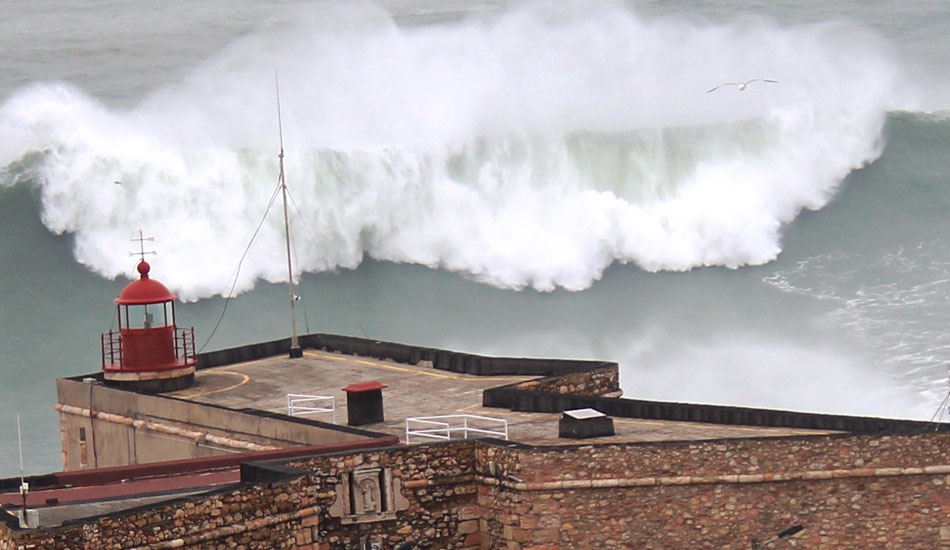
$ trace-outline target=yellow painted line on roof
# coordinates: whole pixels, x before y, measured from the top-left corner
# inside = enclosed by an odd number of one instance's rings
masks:
[[[647,420],[645,419],[631,419],[612,417],[615,423],[630,424],[643,424],[661,426],[667,426],[672,425],[670,421]]]
[[[381,368],[414,374],[430,376],[447,379],[462,380],[487,379],[496,380],[507,380],[522,381],[534,379],[534,377],[486,377],[471,375],[460,376],[435,372],[429,372],[425,370],[419,370],[427,367],[401,367],[384,363],[380,361],[374,361],[362,359],[354,359],[325,353],[311,352],[305,352],[305,355],[320,358],[333,360],[351,362],[373,367]]]
[[[185,395],[177,395],[177,397],[184,399],[191,399],[198,397],[231,390],[246,384],[250,381],[250,376],[240,373],[229,371],[219,371],[203,372],[196,373],[196,377],[201,377],[213,374],[224,374],[241,377],[241,381],[235,384],[226,387],[208,391]]]
[[[310,357],[322,358],[331,360],[342,361],[346,361],[349,359],[334,354],[320,353],[309,351],[304,351],[304,355]]]
[[[498,413],[501,416],[511,416],[522,417],[532,419],[542,419],[553,416],[560,413],[543,413],[539,412],[535,413],[527,412],[519,412],[511,411],[506,409],[504,412]]]

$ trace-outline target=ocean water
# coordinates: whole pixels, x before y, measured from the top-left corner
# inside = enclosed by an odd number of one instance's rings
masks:
[[[22,415],[25,471],[39,473],[61,469],[54,379],[100,369],[99,334],[113,327],[113,299],[133,275],[138,230],[153,238],[152,274],[183,298],[178,325],[193,326],[205,350],[288,336],[290,330],[281,212],[268,206],[277,184],[279,142],[276,85],[279,81],[301,332],[331,332],[490,354],[595,358],[619,361],[625,395],[641,398],[921,419],[945,418],[950,358],[950,81],[950,12],[942,2],[727,2],[721,1],[541,2],[390,0],[384,3],[271,1],[251,3],[169,1],[154,6],[110,0],[1,2],[0,27],[0,442],[0,476],[19,473],[15,415]],[[735,87],[709,88],[753,78],[778,80]]]

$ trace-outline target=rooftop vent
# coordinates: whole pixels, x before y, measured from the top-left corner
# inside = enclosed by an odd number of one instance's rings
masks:
[[[559,438],[580,439],[615,435],[613,419],[592,408],[565,410],[559,422]]]

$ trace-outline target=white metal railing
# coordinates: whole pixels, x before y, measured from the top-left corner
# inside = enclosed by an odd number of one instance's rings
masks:
[[[406,443],[410,442],[412,436],[444,440],[450,440],[455,433],[461,432],[464,439],[468,439],[470,432],[475,434],[502,437],[506,440],[508,439],[508,420],[482,416],[465,414],[406,418]]]
[[[287,396],[287,414],[290,416],[321,413],[332,413],[332,423],[337,424],[335,401],[335,397],[329,396],[298,394],[289,393]]]

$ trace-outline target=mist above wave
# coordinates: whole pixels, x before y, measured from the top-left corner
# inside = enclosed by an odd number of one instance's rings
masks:
[[[26,154],[44,153],[33,175],[41,189],[43,222],[53,231],[74,233],[76,259],[107,277],[130,273],[129,240],[141,228],[159,242],[156,275],[188,300],[229,291],[229,280],[276,186],[278,138],[274,86],[274,67],[279,71],[287,179],[292,195],[296,266],[301,272],[356,267],[364,256],[448,268],[500,287],[587,288],[613,262],[632,262],[648,270],[683,270],[706,265],[738,266],[769,262],[781,251],[781,229],[802,209],[823,207],[847,173],[879,156],[884,115],[897,103],[898,70],[885,44],[861,30],[843,25],[781,27],[760,19],[719,26],[676,19],[647,19],[616,3],[535,5],[492,15],[423,25],[399,26],[383,13],[363,5],[301,13],[280,25],[266,25],[197,67],[190,77],[156,90],[132,110],[109,109],[75,87],[60,83],[36,84],[20,90],[0,107],[0,160],[9,173]],[[257,279],[284,280],[282,221],[275,211],[266,221],[244,263],[236,289],[248,290]],[[776,83],[707,92],[712,85],[754,77],[775,78]]]

